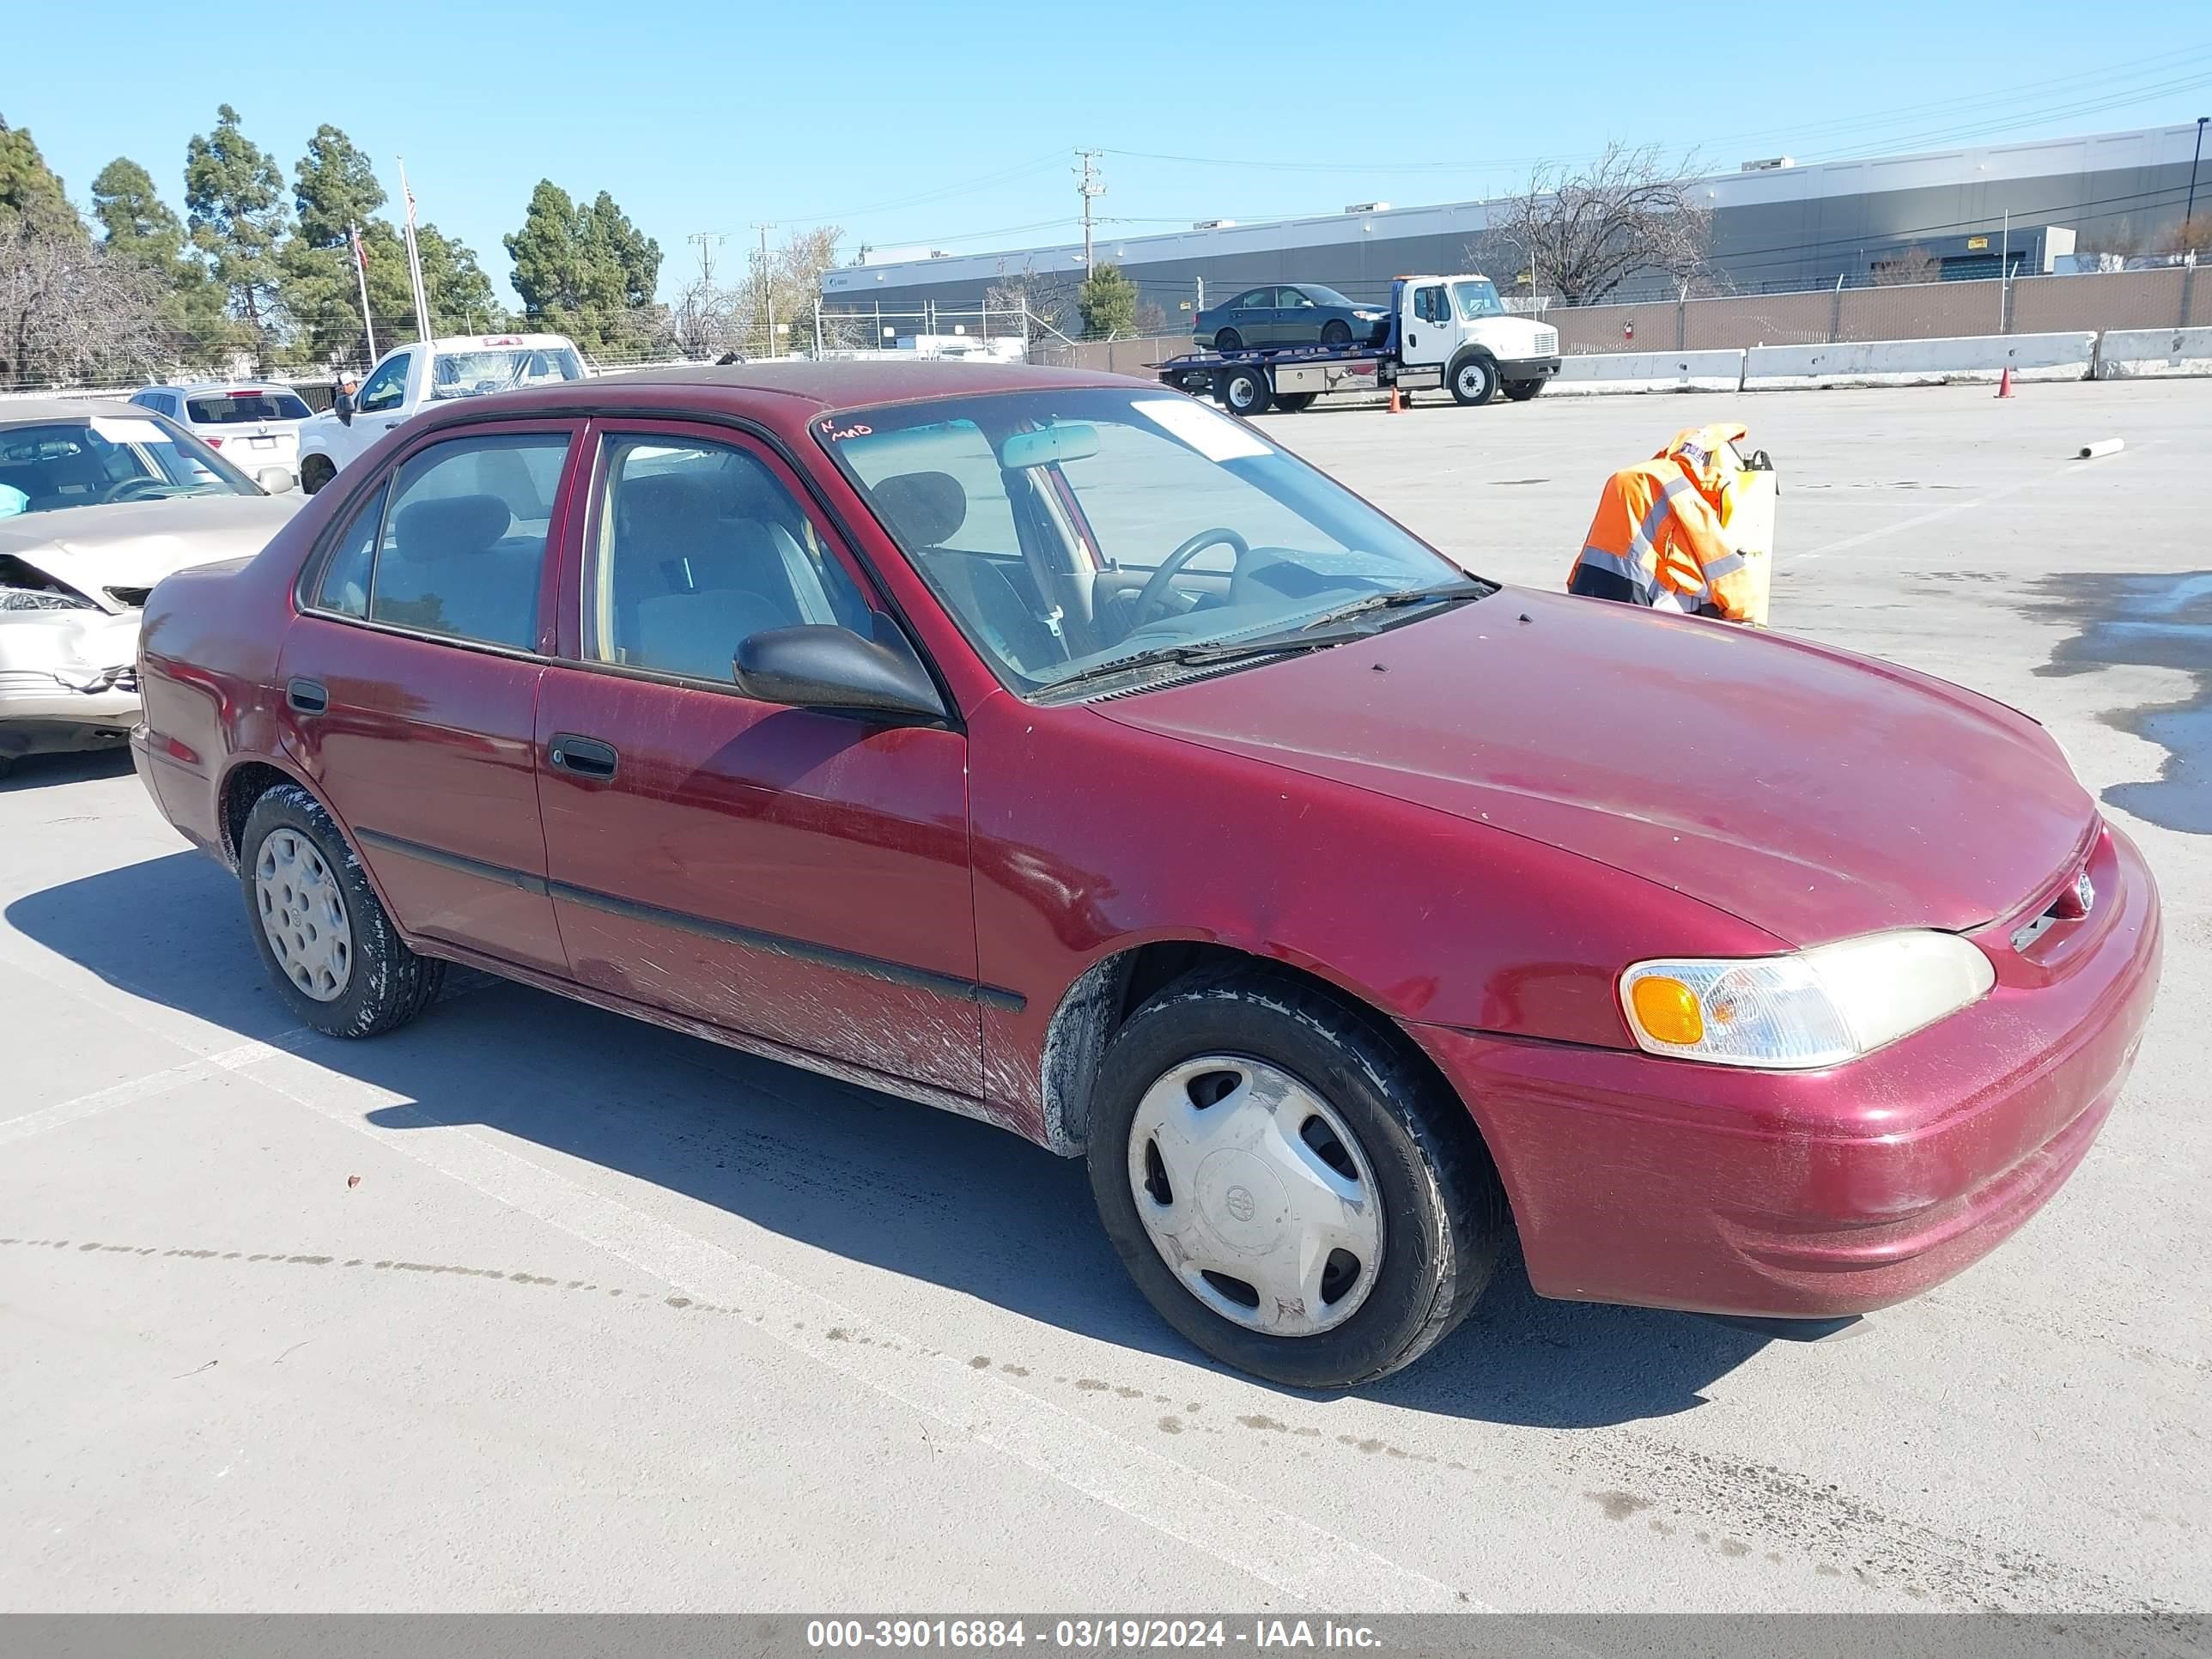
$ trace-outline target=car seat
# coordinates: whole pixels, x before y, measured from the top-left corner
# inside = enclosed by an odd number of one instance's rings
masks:
[[[1026,565],[1017,565],[1021,586],[1003,560],[947,546],[967,520],[967,494],[958,479],[944,471],[931,471],[891,476],[878,482],[869,492],[878,514],[968,629],[980,635],[988,649],[1030,678],[1067,660],[1067,651],[1040,617],[1035,602],[1022,589],[1031,582]]]
[[[477,494],[416,500],[401,507],[392,518],[390,549],[378,560],[373,613],[375,618],[471,639],[526,647],[535,643],[542,542],[535,538],[508,543],[514,517],[506,501],[495,495]]]

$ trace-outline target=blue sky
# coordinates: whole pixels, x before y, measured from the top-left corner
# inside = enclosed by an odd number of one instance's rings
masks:
[[[2079,7],[1778,3],[1731,24],[1709,8],[1458,4],[1419,10],[1460,23],[1399,32],[1409,10],[1277,0],[1265,6],[1090,3],[1008,6],[640,4],[383,3],[365,9],[281,9],[267,17],[267,46],[239,14],[111,0],[90,46],[82,9],[51,6],[11,12],[0,116],[31,131],[82,205],[92,177],[118,154],[138,160],[179,209],[184,146],[228,100],[288,173],[319,122],[334,122],[371,154],[396,197],[395,155],[404,154],[423,216],[470,245],[504,290],[509,264],[501,245],[542,176],[584,198],[605,188],[662,246],[664,295],[696,270],[692,232],[720,232],[720,268],[735,276],[756,222],[842,225],[848,246],[929,245],[968,253],[1074,235],[1073,149],[1103,147],[1105,234],[1142,234],[1219,216],[1251,221],[1385,198],[1402,206],[1510,191],[1537,158],[1583,156],[1613,138],[1694,150],[1718,167],[1785,151],[1802,161],[2186,121],[2212,112],[2212,19],[2199,3],[2144,0],[2124,9],[2124,29],[2085,27]]]

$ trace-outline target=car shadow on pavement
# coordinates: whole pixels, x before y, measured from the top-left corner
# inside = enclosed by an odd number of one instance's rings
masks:
[[[1085,1169],[988,1126],[828,1079],[528,988],[470,974],[412,1026],[374,1042],[310,1038],[298,1051],[320,1066],[400,1097],[363,1114],[380,1127],[477,1124],[661,1188],[780,1235],[890,1272],[930,1281],[1095,1340],[1208,1366],[1144,1304],[1094,1222]],[[1413,1368],[1361,1392],[1406,1409],[1509,1425],[1573,1430],[1669,1415],[1705,1403],[1701,1390],[1758,1352],[1765,1339],[1688,1316],[1540,1299],[1512,1258],[1462,1329]],[[198,854],[179,852],[42,890],[9,904],[5,920],[17,933],[86,967],[118,988],[260,1041],[292,1030],[290,1011],[265,981],[233,878]]]
[[[93,750],[56,754],[34,754],[19,757],[0,773],[0,793],[47,787],[74,782],[127,775],[133,767],[129,748],[120,744]]]

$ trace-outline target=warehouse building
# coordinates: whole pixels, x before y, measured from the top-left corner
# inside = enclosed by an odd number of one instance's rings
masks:
[[[1700,185],[1715,212],[1711,274],[1715,285],[1752,293],[1869,283],[1903,265],[1948,279],[2072,270],[2081,252],[2114,243],[2156,246],[2179,226],[2195,171],[2199,126],[2194,123],[2130,131],[1799,166],[1785,156],[1758,159]],[[1210,221],[1183,232],[1098,240],[1097,258],[1121,265],[1169,325],[1252,283],[1297,280],[1330,285],[1362,303],[1386,301],[1395,275],[1482,267],[1508,289],[1528,280],[1526,255],[1488,230],[1507,207],[1498,201],[1400,208],[1379,202],[1352,204],[1340,213],[1250,224]],[[1068,290],[1082,279],[1085,251],[1077,243],[981,254],[877,258],[824,274],[823,305],[836,313],[979,307],[994,288]],[[1656,281],[1621,291],[1620,299],[1651,298]]]

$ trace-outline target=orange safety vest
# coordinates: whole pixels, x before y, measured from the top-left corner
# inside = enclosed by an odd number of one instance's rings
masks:
[[[1670,452],[1618,471],[1609,478],[1567,586],[1570,592],[1662,609],[1741,620],[1748,615],[1753,592],[1743,557],[1733,550],[1716,509],[1687,468]]]

